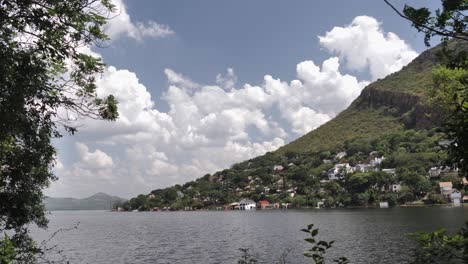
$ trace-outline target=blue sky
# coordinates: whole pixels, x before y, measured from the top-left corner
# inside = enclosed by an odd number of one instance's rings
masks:
[[[164,69],[169,68],[184,74],[201,83],[212,83],[216,75],[230,68],[234,69],[240,83],[256,83],[261,82],[265,74],[272,74],[281,79],[291,79],[296,77],[295,67],[298,62],[309,59],[320,62],[330,56],[320,47],[317,36],[322,35],[334,26],[349,24],[355,16],[364,15],[375,17],[383,24],[386,31],[394,32],[419,52],[425,49],[422,35],[410,27],[410,23],[395,14],[383,1],[369,0],[348,0],[316,1],[300,0],[294,1],[264,0],[250,1],[246,0],[232,1],[207,0],[199,1],[188,0],[178,1],[164,1],[140,0],[138,1],[126,1],[128,11],[135,20],[142,21],[153,19],[160,23],[168,25],[176,32],[174,36],[137,42],[127,39],[120,39],[106,49],[98,50],[109,64],[136,72],[142,83],[149,88],[155,97],[161,93],[167,85]],[[435,6],[436,1],[407,1],[408,4],[416,6],[422,4]],[[365,76],[366,72],[356,72],[357,76]],[[401,7],[401,1],[394,1]],[[157,107],[166,107],[163,103]]]
[[[47,191],[47,195],[83,197],[102,192],[128,197],[177,183],[182,183],[276,149],[328,121],[350,104],[367,84],[400,69],[425,49],[422,35],[411,28],[409,23],[395,14],[383,1],[304,1],[259,0],[255,1],[183,0],[162,1],[142,0],[112,0],[117,6],[116,17],[110,21],[107,31],[112,40],[104,48],[84,47],[83,52],[102,57],[108,66],[97,82],[99,96],[114,94],[119,101],[119,120],[113,123],[79,119],[80,131],[76,136],[66,136],[54,142],[59,152],[55,171],[59,179]],[[405,1],[410,5],[422,4],[434,6],[435,1]],[[397,6],[402,7],[402,0]]]

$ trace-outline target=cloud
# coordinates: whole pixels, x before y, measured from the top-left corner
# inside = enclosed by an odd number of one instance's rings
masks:
[[[163,111],[155,104],[149,91],[139,80],[135,73],[110,66],[99,76],[97,83],[99,96],[114,94],[119,103],[119,119],[114,122],[83,120],[77,145],[78,158],[70,163],[64,163],[57,173],[61,183],[53,185],[49,193],[56,196],[64,193],[77,196],[99,191],[106,191],[127,197],[154,189],[188,181],[230,166],[235,163],[275,150],[286,143],[318,127],[335,116],[352,102],[369,82],[340,71],[344,59],[349,64],[353,59],[346,49],[337,49],[332,51],[339,53],[340,57],[332,57],[320,63],[309,60],[298,63],[296,67],[297,80],[285,81],[267,74],[260,84],[239,84],[233,69],[229,68],[225,73],[217,75],[212,84],[200,84],[186,76],[171,69],[164,69],[167,79],[167,88],[161,95],[162,101],[167,104],[167,110]],[[393,56],[387,56],[389,69],[400,67],[401,60],[395,60]],[[375,35],[375,31],[381,32],[377,23],[373,30],[362,30],[354,33]],[[357,69],[366,70],[376,66],[370,59]],[[365,26],[357,17],[351,25],[343,29]],[[335,34],[336,28],[322,37],[330,40]],[[89,184],[76,181],[82,178],[89,180]],[[374,44],[368,43],[360,45],[369,46]],[[370,36],[367,41],[375,41]],[[372,18],[368,21],[370,29]],[[360,41],[367,39],[361,36]],[[366,53],[361,56],[371,56]]]
[[[330,51],[336,53],[342,58],[346,59],[346,64],[349,69],[361,71],[369,70],[372,80],[384,77],[389,74],[399,70],[413,60],[418,54],[407,44],[395,34],[391,32],[385,34],[381,27],[381,25],[375,18],[367,16],[359,16],[353,19],[350,25],[343,27],[335,27],[323,36],[319,37],[320,44]]]
[[[145,38],[160,38],[169,36],[176,33],[167,25],[160,24],[154,21],[140,22],[134,22],[131,18],[127,11],[127,9],[123,0],[113,0],[111,1],[115,8],[111,14],[109,15],[111,19],[109,21],[107,27],[104,31],[110,36],[111,40],[116,39],[123,36],[126,36],[134,39],[140,41]]]
[[[111,168],[113,165],[113,161],[111,157],[102,151],[98,149],[97,148],[94,152],[90,152],[88,147],[85,144],[77,142],[76,146],[80,161],[78,161],[84,165],[82,166],[92,169],[100,169]]]

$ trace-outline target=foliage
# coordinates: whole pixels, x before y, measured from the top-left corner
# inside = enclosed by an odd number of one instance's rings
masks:
[[[2,241],[0,241],[0,264],[8,264],[14,260],[15,258],[15,249],[13,243],[5,233]]]
[[[313,229],[314,224],[309,224],[306,229],[300,230],[310,235],[310,237],[304,239],[307,243],[311,244],[312,248],[308,250],[308,252],[303,255],[308,258],[316,264],[325,264],[325,257],[327,250],[331,248],[334,243],[334,241],[327,242],[322,240],[318,241],[315,239],[318,234],[319,230],[317,229]],[[332,261],[341,264],[345,264],[350,262],[345,257],[341,257]]]
[[[452,236],[447,235],[445,230],[443,229],[429,233],[416,233],[412,235],[417,244],[417,246],[411,263],[417,264],[436,263],[456,264],[457,263],[468,263],[468,221],[465,227],[461,229],[458,233]]]
[[[97,98],[95,79],[104,66],[100,59],[81,53],[82,47],[93,45],[107,39],[102,30],[107,20],[107,15],[113,7],[108,0],[95,0],[49,1],[35,0],[17,1],[0,1],[0,79],[0,201],[0,231],[13,230],[12,240],[16,247],[34,247],[27,235],[27,224],[34,223],[43,228],[48,224],[44,212],[42,189],[48,186],[50,182],[56,179],[51,170],[54,165],[55,150],[51,144],[51,138],[60,136],[59,125],[63,126],[65,130],[72,133],[76,132],[76,126],[68,116],[113,120],[118,117],[115,97],[111,95],[105,98]],[[26,251],[20,251],[18,258],[27,255]]]
[[[468,19],[466,15],[466,10],[468,10],[468,1],[464,0],[441,0],[442,9],[437,9],[433,14],[427,7],[417,8],[405,5],[402,14],[392,5],[387,0],[383,0],[390,6],[401,16],[412,22],[412,26],[425,35],[425,44],[429,46],[430,39],[435,36],[441,37],[443,44],[441,45],[442,49],[439,54],[443,67],[435,71],[434,76],[436,89],[433,98],[438,100],[433,105],[435,108],[442,104],[442,108],[449,112],[448,117],[442,128],[447,138],[451,143],[448,149],[449,156],[452,162],[457,163],[463,173],[468,173],[468,163],[466,159],[468,152],[468,83],[465,72],[468,68],[467,50],[453,47],[453,43],[463,43],[464,46],[468,40],[467,27]],[[459,41],[452,41],[456,38]]]

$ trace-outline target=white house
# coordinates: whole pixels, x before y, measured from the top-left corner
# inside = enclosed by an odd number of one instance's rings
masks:
[[[347,156],[347,153],[345,152],[340,152],[335,155],[335,159],[339,160],[340,159],[345,158],[343,157]]]
[[[338,164],[334,164],[336,165],[331,169],[329,170],[328,175],[329,180],[335,180],[343,178],[346,173],[350,173],[354,171],[353,170],[349,163],[342,163]]]
[[[394,192],[400,192],[401,188],[401,184],[392,184],[391,187],[391,191]]]
[[[281,171],[285,168],[281,165],[275,165],[273,168],[274,171]]]
[[[461,192],[455,189],[450,195],[450,198],[454,206],[460,206],[462,197]]]
[[[396,174],[396,169],[394,168],[391,168],[387,169],[382,169],[382,173],[383,172],[394,175]]]
[[[357,164],[355,167],[356,172],[369,172],[371,169],[371,165],[369,164]]]
[[[429,175],[429,177],[439,177],[441,173],[441,168],[439,167],[433,167],[431,168],[430,168],[428,173]]]
[[[381,164],[383,160],[384,160],[386,159],[382,156],[383,157],[378,158],[380,157],[375,157],[370,161],[370,165],[374,167],[375,167]]]
[[[248,200],[244,199],[239,202],[239,210],[255,210],[256,208],[256,203],[252,200]]]

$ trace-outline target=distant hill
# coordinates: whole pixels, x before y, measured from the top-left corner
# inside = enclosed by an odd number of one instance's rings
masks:
[[[64,210],[106,210],[111,209],[113,204],[117,202],[122,202],[127,200],[116,196],[112,196],[104,193],[97,193],[89,197],[81,199],[73,198],[59,198],[47,197],[44,201],[47,210],[51,211]]]

